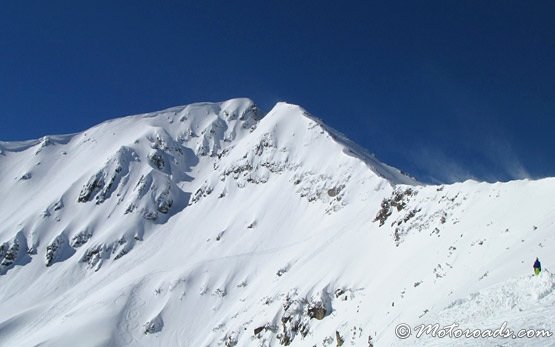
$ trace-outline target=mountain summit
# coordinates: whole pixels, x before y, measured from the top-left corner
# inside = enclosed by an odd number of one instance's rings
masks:
[[[548,268],[555,260],[552,250],[555,245],[554,179],[489,184],[472,181],[440,186],[424,185],[383,163],[298,106],[279,102],[265,116],[249,99],[234,99],[219,103],[199,103],[108,121],[83,132],[20,142],[0,142],[0,340],[0,346],[385,346],[404,343],[394,336],[396,324],[455,320],[469,328],[490,327],[507,320],[515,328],[552,328],[555,322],[555,281]],[[407,346],[469,343],[461,340],[440,341],[408,339]],[[536,255],[548,269],[540,277],[530,277]],[[541,346],[554,342],[553,338],[524,340]],[[522,340],[503,341],[522,346]]]

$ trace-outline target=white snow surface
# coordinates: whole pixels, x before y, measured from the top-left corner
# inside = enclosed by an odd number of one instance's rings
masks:
[[[399,339],[394,335],[396,324],[457,323],[464,328],[496,328],[506,321],[510,329],[555,329],[555,277],[548,270],[555,261],[555,179],[525,180],[493,184],[471,181],[447,185],[424,185],[384,164],[298,106],[280,102],[264,116],[249,99],[234,99],[219,103],[201,103],[107,121],[81,133],[20,142],[0,142],[0,346],[338,346],[369,346],[369,336],[373,346],[555,346],[555,337],[520,339],[442,339],[430,337]],[[532,276],[532,263],[538,255],[545,269],[541,276]]]

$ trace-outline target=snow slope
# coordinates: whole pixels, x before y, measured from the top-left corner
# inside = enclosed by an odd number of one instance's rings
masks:
[[[428,338],[400,340],[393,334],[398,323],[457,322],[467,328],[495,327],[504,320],[514,329],[534,327],[554,330],[554,277],[547,271],[540,277],[530,277],[533,260],[538,256],[547,270],[554,261],[555,179],[488,184],[473,181],[441,186],[425,186],[381,162],[297,106],[280,102],[264,116],[249,99],[235,99],[219,103],[201,103],[112,120],[77,134],[45,137],[34,141],[0,143],[0,279],[0,346],[336,346],[339,342],[351,346],[381,346],[522,345],[539,346],[555,345],[555,337],[512,340],[451,340]]]

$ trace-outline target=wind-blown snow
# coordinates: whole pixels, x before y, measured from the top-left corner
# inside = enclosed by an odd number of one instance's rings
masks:
[[[336,346],[340,339],[344,346],[369,346],[369,336],[374,346],[407,345],[521,345],[546,346],[555,343],[554,338],[491,341],[485,340],[396,339],[394,329],[398,323],[457,322],[467,328],[486,328],[507,320],[511,328],[553,328],[554,307],[553,276],[546,270],[541,277],[531,277],[533,260],[538,256],[548,271],[555,258],[553,251],[555,224],[555,179],[488,184],[473,181],[441,186],[426,186],[382,163],[299,107],[281,102],[264,116],[249,99],[235,99],[219,103],[201,103],[112,120],[77,134],[20,142],[0,142],[0,346]]]

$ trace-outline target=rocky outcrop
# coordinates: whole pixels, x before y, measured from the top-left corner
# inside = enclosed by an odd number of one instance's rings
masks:
[[[58,236],[48,245],[46,249],[46,253],[45,257],[46,257],[45,265],[48,267],[52,265],[60,251],[64,244],[64,238],[60,236]]]
[[[379,225],[382,226],[384,225],[386,220],[391,216],[394,208],[398,211],[403,210],[406,206],[410,197],[416,194],[416,190],[410,187],[405,189],[398,189],[393,192],[391,197],[383,200],[381,204],[381,207],[376,216],[373,222],[379,221]]]
[[[20,245],[14,240],[15,241],[10,244],[5,244],[0,247],[0,253],[2,256],[2,260],[0,263],[0,265],[6,268],[11,266],[12,265],[13,265],[17,258],[19,253],[19,249]]]
[[[130,163],[134,161],[138,161],[138,156],[134,150],[129,147],[122,146],[106,163],[102,169],[89,178],[88,182],[83,187],[81,190],[77,201],[83,203],[91,201],[95,198],[96,200],[96,204],[100,204],[110,198],[113,193],[119,186],[125,176],[129,173],[130,167]]]
[[[314,318],[318,320],[323,320],[327,313],[326,308],[322,302],[315,302],[317,303],[313,303],[309,304],[308,309],[307,311],[310,318]]]
[[[63,261],[71,257],[76,251],[70,246],[68,238],[65,231],[54,238],[46,248],[45,260],[45,264],[48,268],[55,263]]]
[[[16,265],[24,265],[30,262],[29,250],[26,236],[20,230],[12,240],[4,243],[0,245],[0,276],[5,274]]]
[[[90,201],[98,191],[104,187],[104,179],[102,175],[102,172],[98,172],[89,179],[80,192],[77,202],[84,203]]]
[[[162,331],[164,324],[163,320],[161,316],[162,315],[157,315],[157,316],[153,318],[146,322],[143,326],[143,332],[145,335],[154,334],[159,332]]]
[[[101,244],[88,249],[82,257],[80,261],[88,264],[88,268],[93,268],[96,272],[102,266],[102,262],[104,258],[108,258],[110,253],[107,249],[105,245]]]
[[[73,236],[70,243],[71,247],[75,248],[79,248],[80,247],[89,241],[93,234],[87,230],[83,230],[85,231],[80,232]]]
[[[158,169],[159,170],[164,170],[167,166],[163,156],[159,151],[156,151],[149,154],[148,157],[149,162],[153,167]]]
[[[331,309],[331,300],[325,291],[315,295],[310,300],[303,297],[299,297],[296,291],[291,291],[285,298],[283,305],[284,312],[281,320],[281,325],[276,337],[281,344],[286,346],[292,343],[296,336],[306,337],[310,331],[311,319],[322,320],[328,315]]]
[[[340,335],[339,331],[337,331],[335,332],[336,336],[337,347],[339,347],[343,346],[344,342],[345,342],[344,338]]]

